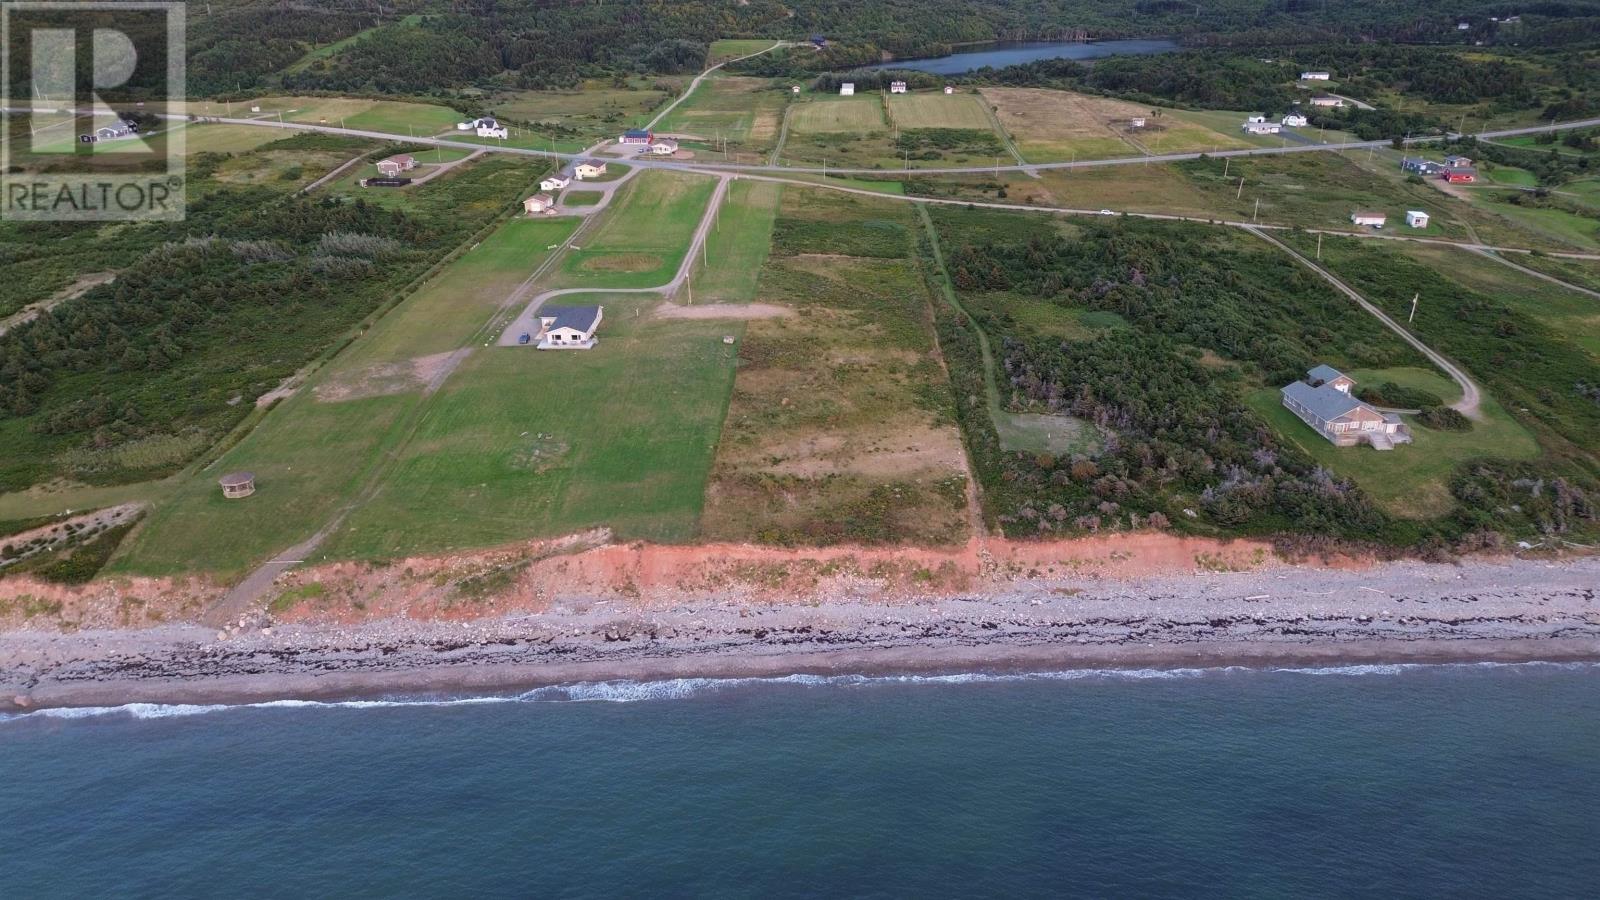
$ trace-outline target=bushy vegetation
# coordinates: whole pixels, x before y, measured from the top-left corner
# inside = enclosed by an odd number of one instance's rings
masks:
[[[999,155],[1005,152],[1004,146],[992,131],[956,128],[925,128],[903,130],[895,142],[896,149],[908,154],[913,159],[935,160],[943,158],[943,151]]]
[[[0,336],[0,438],[9,450],[0,460],[0,490],[14,490],[59,476],[97,484],[160,476],[176,470],[245,418],[258,398],[338,339],[505,206],[512,192],[497,182],[509,174],[518,187],[534,173],[506,162],[488,162],[429,186],[445,197],[437,210],[424,204],[405,212],[331,196],[312,201],[264,187],[213,190],[192,200],[188,222],[168,227],[169,240],[145,251],[126,266],[115,280]],[[97,240],[116,246],[141,247],[150,240],[142,228],[103,231]]]

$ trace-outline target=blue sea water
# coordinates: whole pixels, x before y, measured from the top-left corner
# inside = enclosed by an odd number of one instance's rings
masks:
[[[1092,42],[1057,42],[1045,41],[996,43],[959,51],[940,57],[898,60],[875,68],[903,68],[943,75],[965,74],[986,67],[1001,68],[1040,60],[1061,58],[1077,60],[1090,60],[1120,55],[1142,55],[1176,51],[1181,47],[1173,41],[1162,39],[1128,39]]]
[[[686,681],[549,688],[509,698],[209,707],[149,707],[32,714],[0,722],[0,897],[64,897],[873,896],[882,897],[1594,897],[1600,877],[1600,666],[1534,664],[1514,666],[1365,667],[1293,671],[1222,670],[1044,675]]]

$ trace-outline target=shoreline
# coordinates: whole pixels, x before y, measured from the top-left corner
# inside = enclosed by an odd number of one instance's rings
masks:
[[[1241,643],[1185,652],[1169,645],[1146,648],[986,648],[981,650],[851,651],[728,657],[711,660],[677,658],[653,661],[451,667],[425,666],[381,672],[324,675],[268,673],[201,680],[170,678],[52,687],[35,696],[29,706],[19,706],[10,698],[0,699],[0,715],[20,715],[54,709],[115,708],[135,704],[239,707],[278,701],[338,702],[395,700],[442,701],[494,697],[512,698],[535,689],[610,682],[645,684],[691,679],[712,681],[773,680],[795,676],[866,678],[1047,675],[1069,673],[1314,670],[1378,666],[1600,663],[1600,642],[1589,640],[1535,639],[1523,640],[1468,639],[1433,643],[1375,641],[1362,644],[1271,647]]]
[[[750,594],[743,586],[662,588],[642,595],[576,589],[576,569],[559,570],[561,590],[466,609],[396,607],[357,621],[341,620],[343,605],[217,630],[191,623],[138,628],[20,629],[0,633],[0,712],[135,703],[219,703],[366,698],[400,694],[483,695],[582,682],[860,675],[930,675],[1133,669],[1308,668],[1419,663],[1600,661],[1600,557],[1562,561],[1479,560],[1456,565],[1397,562],[1360,569],[1271,566],[1246,572],[1110,576],[1019,574],[979,586],[901,595],[860,579],[822,582],[811,591]]]

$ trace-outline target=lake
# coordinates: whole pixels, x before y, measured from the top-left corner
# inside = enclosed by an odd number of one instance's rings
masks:
[[[901,59],[875,68],[905,68],[943,75],[962,74],[986,67],[1001,68],[1046,59],[1089,60],[1121,55],[1144,55],[1181,50],[1176,42],[1164,39],[1137,39],[1096,42],[1006,42],[987,44],[940,57],[919,59]]]

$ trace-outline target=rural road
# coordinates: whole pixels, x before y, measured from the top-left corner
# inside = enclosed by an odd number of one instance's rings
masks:
[[[533,348],[533,344],[520,345],[518,341],[521,334],[538,335],[538,312],[548,300],[559,297],[586,294],[655,294],[670,296],[683,287],[694,264],[697,253],[701,252],[734,176],[721,175],[701,221],[697,227],[687,251],[674,277],[664,284],[651,287],[629,288],[578,287],[547,291],[535,296],[518,316],[509,323],[496,342],[500,346],[521,346]]]
[[[653,131],[657,124],[668,115],[697,89],[705,78],[730,63],[737,62],[767,53],[780,47],[789,45],[789,42],[777,41],[771,46],[757,52],[726,60],[709,67],[694,78],[680,95],[660,111],[645,125],[645,129]]]
[[[1379,308],[1327,270],[1315,263],[1273,236],[1258,228],[1246,227],[1247,231],[1277,247],[1320,276],[1359,305],[1406,341],[1452,378],[1462,388],[1462,398],[1450,407],[1473,419],[1481,419],[1481,392],[1466,372],[1447,358],[1428,346],[1392,319]]]

